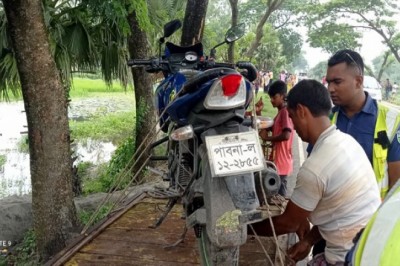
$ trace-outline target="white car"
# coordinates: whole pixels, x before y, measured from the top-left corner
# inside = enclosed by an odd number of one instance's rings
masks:
[[[305,80],[303,79],[308,79],[307,73],[303,72],[299,72],[301,73],[298,73],[298,81]]]
[[[366,76],[365,74],[364,79],[364,84],[363,82],[364,87],[364,91],[367,91],[370,96],[378,101],[381,101],[382,99],[382,88],[378,81],[373,77],[371,76]]]

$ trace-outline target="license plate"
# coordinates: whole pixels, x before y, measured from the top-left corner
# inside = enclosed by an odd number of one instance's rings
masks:
[[[253,130],[253,131],[223,135],[211,136],[206,137],[206,143],[212,177],[217,177],[242,174],[244,173],[260,171],[266,168],[265,162],[257,132]]]

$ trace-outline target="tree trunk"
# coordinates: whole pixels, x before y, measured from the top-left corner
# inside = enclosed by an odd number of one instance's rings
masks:
[[[231,25],[232,27],[237,26],[238,22],[238,0],[229,0],[231,7],[232,12],[231,21]],[[233,63],[234,63],[235,59],[234,51],[235,43],[234,41],[233,43],[229,44],[228,53],[228,62]]]
[[[260,42],[264,34],[263,32],[263,28],[270,15],[282,5],[285,0],[268,0],[267,3],[267,8],[264,14],[260,20],[257,26],[256,31],[256,36],[254,40],[251,44],[250,47],[246,53],[246,56],[250,58],[252,57],[255,51],[256,51],[260,44]]]
[[[141,149],[136,153],[140,155],[143,149],[147,147],[151,142],[151,137],[146,137],[149,135],[154,134],[153,126],[155,122],[154,116],[152,79],[150,75],[146,72],[144,68],[132,68],[132,72],[134,83],[134,88],[136,103],[136,132],[135,141],[137,150],[141,144]],[[128,15],[128,18],[131,30],[131,34],[128,40],[129,50],[131,58],[138,59],[147,59],[150,49],[146,32],[141,29],[137,20],[135,11]],[[145,152],[140,158],[136,158],[137,162],[133,172],[136,173],[140,167],[144,164],[150,153],[151,152]]]
[[[379,70],[378,72],[378,76],[375,78],[380,82],[384,71],[388,68],[391,63],[389,59],[390,51],[385,51],[383,56],[383,60]]]
[[[48,33],[45,27],[42,8],[42,0],[3,0],[4,7],[6,13],[18,67],[28,124],[28,130],[30,157],[30,164],[32,184],[32,203],[34,226],[39,254],[44,261],[65,247],[71,229],[77,226],[76,210],[73,202],[72,183],[72,168],[66,94],[49,47]]]
[[[181,43],[182,46],[189,46],[202,41],[205,22],[206,13],[208,5],[208,0],[200,0],[202,1],[194,0],[188,0],[187,3],[185,13],[184,21],[182,30]]]

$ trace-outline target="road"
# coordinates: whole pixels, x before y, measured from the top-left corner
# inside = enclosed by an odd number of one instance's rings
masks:
[[[381,101],[381,105],[382,104],[390,108],[392,108],[400,111],[400,106],[393,104],[389,102],[383,101]]]

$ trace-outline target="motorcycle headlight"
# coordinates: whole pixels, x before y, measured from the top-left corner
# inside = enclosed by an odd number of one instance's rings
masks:
[[[189,125],[177,129],[172,132],[171,133],[170,137],[172,140],[179,141],[190,139],[192,139],[194,135],[194,131],[191,125]]]

